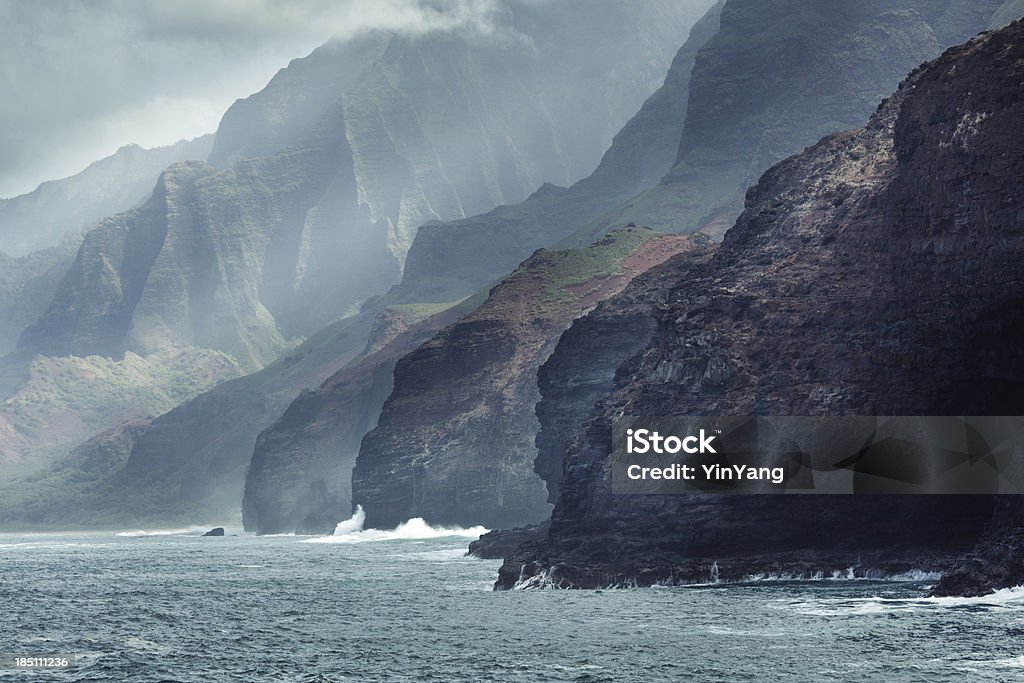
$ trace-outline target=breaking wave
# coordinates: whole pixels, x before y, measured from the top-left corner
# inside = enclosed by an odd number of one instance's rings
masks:
[[[363,529],[366,514],[361,506],[357,506],[353,516],[337,525],[333,535],[302,540],[305,543],[357,543],[402,540],[419,540],[451,537],[476,538],[489,531],[481,525],[468,528],[456,527],[441,527],[428,525],[422,518],[413,518],[399,525],[393,530]]]
[[[1013,606],[1024,607],[1024,586],[1016,586],[1016,587],[1000,589],[988,594],[976,597],[938,597],[924,598],[922,602],[945,606],[978,605],[998,607],[1003,606]]]

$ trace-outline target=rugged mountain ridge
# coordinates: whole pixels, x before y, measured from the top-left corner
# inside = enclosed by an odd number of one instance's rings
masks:
[[[146,149],[133,145],[124,146],[111,156],[93,163],[78,174],[63,179],[45,182],[32,192],[9,199],[0,199],[0,318],[7,323],[0,328],[0,358],[13,351],[22,332],[44,314],[73,261],[82,240],[82,233],[98,220],[141,203],[151,191],[162,170],[172,163],[190,159],[204,159],[209,152],[214,136],[208,135],[166,147]],[[16,371],[11,381],[0,380],[0,395],[7,395],[18,383],[17,376],[24,374]]]
[[[393,391],[385,403],[376,427],[364,437],[352,475],[352,502],[364,508],[367,526],[390,528],[413,517],[422,517],[430,523],[511,527],[541,522],[551,513],[543,483],[533,470],[537,424],[533,409],[539,397],[535,373],[572,320],[621,289],[638,274],[680,252],[709,248],[708,240],[658,235],[649,230],[633,226],[614,232],[590,246],[570,251],[538,251],[493,289],[480,307],[397,362]]]
[[[523,546],[504,561],[497,587],[554,584],[572,587],[709,580],[714,562],[723,581],[765,572],[802,576],[851,570],[855,575],[946,568],[979,537],[994,508],[991,497],[617,496],[610,493],[610,420],[617,415],[1019,414],[1024,365],[1016,348],[1022,323],[1024,225],[1018,208],[1024,196],[1023,130],[1024,22],[983,35],[914,71],[862,129],[828,136],[808,150],[771,168],[748,193],[744,212],[709,261],[696,265],[679,256],[660,270],[671,290],[667,303],[656,308],[657,328],[646,348],[620,365],[614,389],[604,397],[564,453],[562,484],[548,539]]]
[[[627,220],[641,220],[659,230],[674,232],[704,231],[720,237],[742,211],[744,192],[767,168],[818,140],[822,135],[859,126],[881,100],[918,64],[987,28],[1001,2],[994,0],[966,4],[950,0],[871,0],[849,4],[840,0],[812,3],[788,0],[763,4],[754,0],[732,0],[723,8],[722,29],[699,56],[690,100],[697,104],[688,113],[675,164],[659,184],[585,228],[588,235]]]
[[[561,247],[587,244],[608,230],[632,222],[670,233],[706,232],[718,238],[740,212],[745,189],[771,165],[815,142],[824,134],[858,126],[913,67],[986,28],[1000,1],[986,0],[968,5],[950,0],[875,0],[853,3],[837,0],[809,3],[798,0],[732,0],[715,6],[695,28],[676,60],[664,87],[666,96],[651,103],[650,116],[637,119],[638,125],[647,125],[655,116],[666,123],[656,140],[663,148],[644,175],[616,173],[621,159],[610,152],[605,161],[611,173],[599,173],[567,190],[550,188],[518,206],[501,206],[489,214],[450,223],[424,226],[409,252],[403,286],[429,282],[440,288],[462,280],[479,285],[494,278],[532,250],[565,239]],[[626,129],[618,149],[646,149],[644,137]],[[652,188],[656,168],[668,171]],[[676,158],[669,158],[667,143],[676,149]]]
[[[255,369],[273,360],[287,345],[264,289],[279,287],[286,274],[274,272],[274,255],[286,250],[288,234],[298,229],[311,202],[323,193],[331,167],[336,161],[334,150],[328,146],[255,161],[244,161],[230,171],[219,173],[203,162],[188,162],[172,166],[161,175],[150,201],[138,209],[101,222],[86,235],[84,243],[45,315],[21,334],[18,349],[53,356],[65,355],[121,357],[126,350],[146,354],[168,347],[192,345],[229,352],[247,367]],[[258,183],[279,188],[274,192],[253,195],[252,186]],[[332,141],[339,146],[344,137]]]
[[[423,301],[441,302],[433,308],[474,293],[460,286],[453,296],[451,288],[436,289],[428,282],[418,282],[415,288],[393,291],[381,298],[368,301],[359,314],[328,326],[277,362],[252,375],[225,384],[155,420],[153,428],[142,435],[133,448],[133,458],[138,464],[136,472],[151,471],[148,478],[192,481],[215,460],[220,461],[220,476],[239,481],[207,497],[206,503],[198,503],[190,492],[191,505],[206,509],[207,504],[223,512],[220,504],[239,491],[259,433],[266,429],[259,464],[251,470],[244,519],[248,527],[267,533],[297,525],[296,516],[324,519],[322,514],[298,504],[289,491],[293,484],[306,491],[320,476],[319,464],[304,470],[303,456],[333,468],[336,461],[319,457],[334,445],[335,434],[317,434],[319,419],[311,416],[310,423],[285,421],[269,430],[300,390],[322,384],[336,373],[341,373],[318,390],[303,397],[293,416],[332,415],[332,401],[316,407],[315,403],[352,390],[352,375],[342,371],[351,363],[361,364],[351,371],[357,374],[373,367],[376,379],[381,377],[382,368],[360,361],[365,340],[378,317],[394,307],[420,309]],[[285,483],[280,495],[256,477],[266,468],[269,480],[281,475]],[[311,473],[300,482],[286,478],[292,467],[297,471]],[[335,487],[329,486],[327,500],[344,501],[348,493],[335,494]],[[630,160],[632,153],[627,149],[616,151],[618,139],[609,153]],[[190,444],[188,458],[174,455],[184,441]],[[285,459],[292,447],[302,452],[294,464]],[[129,478],[123,483],[127,487],[146,486]],[[367,413],[368,425],[376,421],[376,414]],[[393,360],[383,354],[380,358],[390,364]],[[332,473],[325,481],[334,481]]]
[[[578,227],[657,182],[672,165],[686,114],[691,74],[697,53],[718,30],[720,13],[724,1],[720,0],[695,24],[673,60],[662,85],[618,133],[592,174],[567,188],[546,184],[521,203],[500,206],[487,213],[448,223],[433,223],[422,226],[410,249],[403,275],[402,289],[419,292],[418,296],[451,296],[452,292],[471,291],[492,281],[510,271],[533,250],[552,245]]]
[[[184,343],[230,352],[245,366],[255,370],[276,357],[291,338],[309,335],[397,281],[416,227],[431,219],[454,219],[522,198],[545,181],[568,182],[585,173],[616,130],[655,87],[690,10],[665,0],[602,0],[602,12],[581,11],[573,2],[537,5],[512,1],[506,5],[505,33],[488,40],[471,32],[441,31],[425,36],[371,34],[350,45],[332,43],[281,71],[263,93],[235,105],[225,116],[209,164],[177,165],[166,171],[148,203],[137,211],[111,218],[90,234],[43,320],[24,334],[19,347],[44,354],[110,355]],[[603,95],[604,103],[580,124],[580,101],[566,96],[590,89]],[[608,62],[611,53],[623,57],[609,78],[582,65]]]
[[[212,134],[184,141],[169,146],[147,149],[134,145],[126,145],[110,156],[92,163],[82,171],[70,177],[45,182],[32,192],[8,199],[0,199],[0,252],[13,257],[25,256],[33,252],[58,246],[69,233],[77,234],[88,225],[100,219],[131,208],[144,200],[151,191],[161,171],[171,164],[182,161],[206,159],[213,142]]]

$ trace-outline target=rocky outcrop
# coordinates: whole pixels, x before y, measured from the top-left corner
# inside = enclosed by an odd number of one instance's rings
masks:
[[[221,537],[225,536],[225,529],[222,527],[215,527],[201,535],[204,537]]]
[[[548,539],[518,549],[501,568],[498,586],[553,584],[575,586],[708,580],[712,573],[725,581],[760,573],[795,576],[897,573],[903,568],[942,569],[975,543],[993,510],[993,498],[964,496],[616,496],[610,491],[610,420],[617,415],[809,415],[1020,414],[1024,364],[1017,348],[1022,318],[1024,227],[1019,209],[1024,194],[1023,99],[1012,95],[1024,76],[1024,22],[952,49],[911,74],[862,129],[833,135],[769,170],[747,194],[746,208],[716,253],[703,264],[679,256],[659,271],[673,285],[666,304],[655,308],[657,327],[647,347],[620,366],[613,391],[606,395],[566,450],[561,488]]]
[[[624,287],[636,275],[682,251],[705,248],[707,240],[660,236],[644,228],[630,227],[613,233],[589,247],[564,251],[538,251],[495,288],[482,306],[400,360],[395,371],[395,387],[385,404],[377,427],[364,438],[353,472],[353,502],[365,509],[367,526],[389,528],[416,516],[431,523],[509,528],[542,522],[550,512],[543,483],[533,471],[537,425],[534,410],[538,396],[536,372],[572,320]]]
[[[936,596],[981,596],[999,589],[1024,585],[1024,503],[1019,496],[1003,496],[997,501],[992,519],[976,547],[953,565],[932,589],[932,594]]]
[[[384,311],[371,336],[368,351],[361,360],[333,375],[317,389],[301,393],[279,419],[258,437],[247,474],[242,508],[244,529],[260,534],[281,533],[329,534],[338,523],[351,515],[351,473],[362,438],[375,424],[385,400],[392,390],[394,367],[399,358],[426,341],[442,328],[452,323],[468,311],[457,305],[419,321],[409,320],[411,314],[396,310]]]
[[[100,219],[133,208],[148,196],[162,171],[171,164],[187,160],[204,160],[210,151],[214,136],[207,135],[165,147],[145,149],[135,145],[126,145],[112,155],[91,164],[81,172],[67,178],[45,182],[32,192],[9,199],[0,199],[0,252],[15,257],[24,256],[36,251],[58,247],[70,233],[77,240],[81,231]]]
[[[550,522],[546,521],[540,524],[510,529],[502,529],[489,531],[470,543],[467,555],[483,559],[502,559],[524,544],[545,539],[548,533]]]

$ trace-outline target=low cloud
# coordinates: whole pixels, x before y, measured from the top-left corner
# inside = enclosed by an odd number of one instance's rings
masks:
[[[0,198],[29,191],[43,180],[66,176],[127,143],[155,146],[214,131],[221,114],[234,100],[259,90],[279,68],[334,36],[345,38],[373,28],[416,34],[453,30],[490,39],[517,39],[504,22],[505,6],[498,0],[229,0],[176,0],[172,2],[141,2],[137,0],[0,0],[0,171]]]

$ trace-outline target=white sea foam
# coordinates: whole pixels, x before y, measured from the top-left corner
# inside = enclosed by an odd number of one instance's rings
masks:
[[[76,543],[56,541],[25,541],[27,542],[5,543],[0,543],[0,549],[15,548],[29,549],[34,548],[59,549],[78,548],[96,548],[109,546],[109,543]]]
[[[740,583],[796,582],[815,581],[859,581],[878,582],[882,581],[900,583],[906,582],[917,583],[928,581],[937,581],[941,576],[941,572],[927,571],[914,569],[898,574],[889,574],[876,570],[870,570],[863,576],[856,576],[854,567],[849,567],[845,570],[833,570],[829,576],[825,576],[824,572],[819,570],[812,574],[802,573],[763,573],[746,575]]]
[[[1017,586],[1012,588],[1005,588],[979,597],[940,597],[925,598],[920,601],[943,606],[976,605],[991,606],[1007,606],[1024,607],[1024,586]]]
[[[1018,657],[998,660],[992,663],[996,666],[1011,668],[1024,668],[1024,655]]]
[[[481,526],[467,528],[455,527],[440,527],[428,525],[422,518],[413,518],[399,525],[393,530],[363,529],[366,514],[361,506],[358,506],[352,517],[338,524],[333,535],[306,539],[300,542],[337,544],[403,540],[415,540],[453,537],[476,538],[489,530]]]
[[[793,608],[800,613],[815,616],[829,616],[845,614],[880,614],[966,606],[993,609],[1024,609],[1024,587],[1002,589],[986,595],[975,597],[932,597],[910,598],[887,598],[878,596],[855,599],[842,598],[834,599],[819,599],[805,602],[789,603],[789,607]]]
[[[337,524],[333,534],[340,537],[353,533],[362,531],[365,523],[365,511],[361,505],[357,505],[356,510],[350,518]]]
[[[191,526],[182,528],[171,529],[137,530],[125,531],[116,533],[115,536],[122,537],[137,537],[160,536],[195,535],[204,533],[210,530],[214,526]]]
[[[520,575],[513,587],[513,590],[546,589],[559,589],[563,588],[560,582],[553,579],[553,572],[551,568],[546,568],[528,577],[524,577],[524,572],[525,566],[520,566]]]
[[[927,571],[914,569],[906,572],[885,577],[885,580],[900,582],[914,582],[937,581],[941,578],[941,572],[933,571]]]

